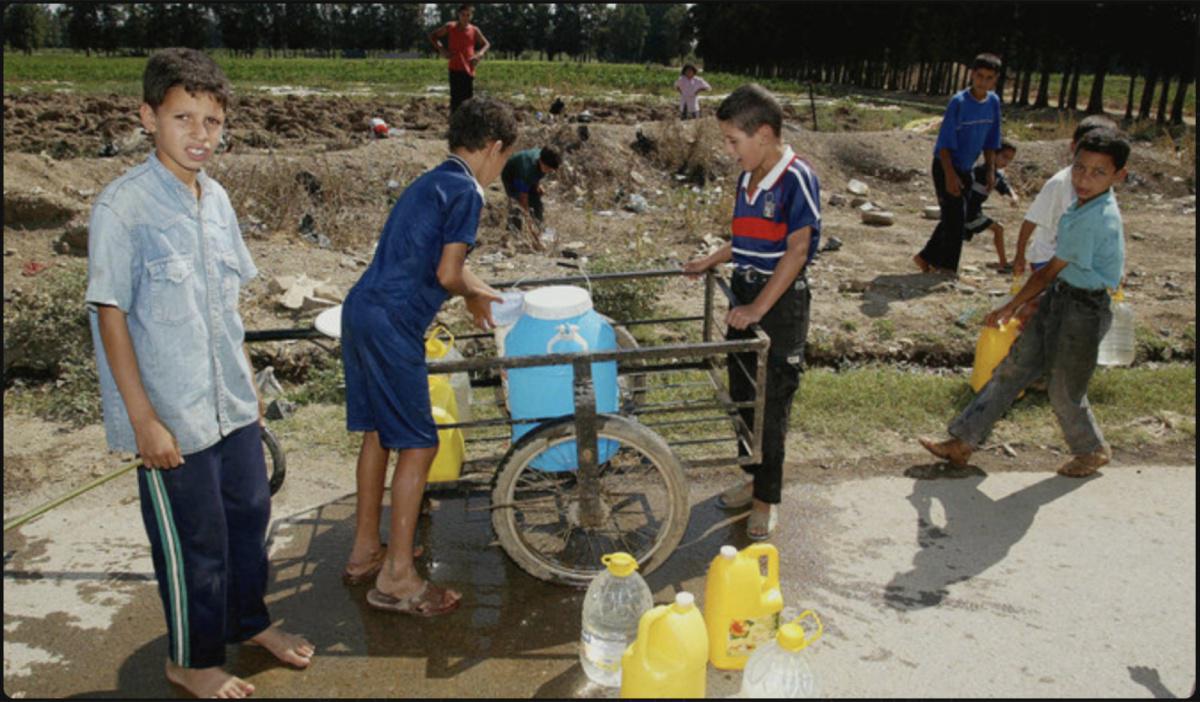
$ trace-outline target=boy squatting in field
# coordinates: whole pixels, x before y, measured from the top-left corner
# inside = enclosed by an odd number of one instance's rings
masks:
[[[198,697],[240,698],[252,694],[254,686],[222,670],[227,642],[263,645],[282,661],[303,669],[316,649],[305,639],[272,626],[264,600],[269,575],[265,539],[271,507],[260,426],[261,404],[257,397],[237,306],[240,287],[257,274],[225,190],[202,171],[220,141],[230,86],[221,69],[205,53],[175,47],[156,52],[146,64],[140,119],[156,146],[147,159],[108,185],[98,197],[90,219],[87,302],[99,373],[106,438],[112,450],[138,453],[143,463],[137,472],[142,519],[151,544],[153,566],[169,629],[166,677]]]
[[[1012,272],[1006,257],[1003,226],[993,220],[982,212],[982,208],[990,193],[986,186],[987,164],[980,164],[973,170],[970,188],[965,197],[965,209],[964,239],[968,241],[976,234],[989,229],[993,234],[993,238],[998,260],[995,268],[1002,273]],[[1016,207],[1020,197],[1011,189],[1003,171],[1015,155],[1017,146],[1005,139],[997,151],[995,158],[995,190],[1009,198],[1010,205]]]
[[[1058,469],[1060,475],[1084,478],[1109,462],[1111,455],[1088,403],[1086,389],[1096,366],[1099,343],[1113,321],[1107,290],[1120,284],[1124,262],[1124,244],[1121,214],[1112,193],[1112,186],[1125,178],[1130,146],[1127,138],[1113,129],[1097,129],[1084,136],[1077,146],[1071,177],[1077,199],[1059,219],[1055,253],[1048,263],[1033,274],[1013,300],[988,315],[984,323],[998,327],[1049,286],[1049,292],[990,380],[966,408],[949,424],[948,431],[953,438],[938,443],[922,437],[919,443],[936,456],[961,467],[966,464],[972,452],[986,439],[996,421],[1006,412],[1022,390],[1044,372],[1048,378],[1048,393],[1056,416],[1074,457]]]
[[[374,586],[366,595],[367,604],[377,609],[431,617],[456,610],[462,595],[424,580],[414,567],[414,537],[426,480],[438,448],[437,428],[433,422],[423,335],[440,307],[451,294],[462,295],[478,327],[493,328],[490,303],[502,298],[468,269],[464,262],[475,241],[484,202],[484,188],[498,177],[518,136],[511,107],[490,98],[473,98],[463,102],[451,116],[448,137],[450,153],[444,162],[414,180],[395,204],[383,228],[372,262],[348,294],[343,305],[341,340],[345,375],[348,431],[364,433],[358,461],[355,538],[343,578],[349,584],[374,579]],[[387,465],[390,451],[398,454],[391,489],[390,542],[381,545],[379,530]]]
[[[964,192],[971,180],[971,169],[982,151],[986,168],[985,187],[989,193],[994,186],[994,155],[1000,144],[1001,111],[999,98],[991,91],[996,81],[1001,64],[999,57],[984,53],[974,59],[970,76],[970,87],[955,94],[948,103],[934,148],[932,175],[941,212],[938,224],[924,247],[912,260],[925,273],[937,269],[956,274],[961,254],[964,228]]]
[[[805,272],[817,249],[820,234],[819,183],[811,167],[780,140],[783,112],[776,99],[760,86],[752,84],[739,87],[720,103],[716,116],[727,147],[743,170],[738,179],[732,225],[732,240],[710,255],[684,264],[684,272],[695,275],[732,259],[735,266],[731,289],[738,303],[727,315],[727,339],[754,338],[749,326],[758,321],[771,340],[767,367],[762,445],[763,463],[742,467],[753,479],[723,493],[718,504],[734,510],[753,505],[747,527],[750,539],[765,540],[775,528],[781,496],[786,434],[792,399],[799,385],[808,328],[811,296]],[[735,401],[753,400],[757,358],[753,353],[730,354],[728,369],[731,398]],[[753,426],[753,409],[738,410],[748,426]]]
[[[536,250],[544,249],[540,239],[540,228],[544,220],[543,189],[540,182],[545,176],[557,171],[561,164],[561,157],[558,151],[549,145],[539,148],[532,148],[515,153],[506,162],[501,172],[501,180],[507,196],[509,207],[507,227],[509,231],[519,232],[524,219]]]

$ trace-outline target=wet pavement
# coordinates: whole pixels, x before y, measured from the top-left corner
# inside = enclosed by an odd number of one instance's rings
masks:
[[[782,587],[786,605],[818,611],[826,633],[812,648],[811,661],[825,696],[1184,696],[1195,682],[1196,531],[1195,466],[1111,466],[1098,478],[1075,480],[1044,473],[947,472],[930,466],[898,466],[895,476],[786,486],[784,516],[773,542],[780,548]],[[353,535],[353,477],[345,460],[292,460],[287,483],[272,504],[270,609],[274,618],[316,642],[319,654],[306,672],[280,668],[263,649],[229,647],[229,668],[257,685],[257,697],[600,697],[616,695],[586,682],[576,650],[583,591],[542,583],[518,569],[494,541],[485,494],[442,493],[432,518],[423,518],[418,537],[430,554],[421,563],[433,579],[464,591],[464,605],[450,616],[422,619],[375,612],[364,603],[366,588],[343,587],[339,575]],[[5,536],[4,615],[4,691],[14,697],[173,697],[182,694],[164,681],[165,627],[137,505],[136,485],[131,475],[87,494]],[[704,571],[723,543],[747,546],[742,519],[717,509],[716,496],[737,474],[716,470],[691,478],[692,515],[681,547],[646,579],[660,604],[685,589],[702,599]],[[740,674],[709,670],[709,697],[726,697],[739,689]]]

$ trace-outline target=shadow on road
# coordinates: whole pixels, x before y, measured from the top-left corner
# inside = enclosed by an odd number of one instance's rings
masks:
[[[1039,508],[1077,489],[1094,477],[1081,479],[1055,475],[997,500],[978,489],[987,474],[972,465],[961,469],[932,464],[911,467],[904,474],[916,479],[909,499],[917,513],[917,539],[921,549],[914,557],[912,570],[895,575],[885,589],[884,599],[892,608],[911,611],[939,605],[949,593],[948,587],[979,575],[1005,558],[1011,547],[1022,539],[1030,527]],[[935,525],[931,516],[932,503],[935,499],[942,504],[946,522],[944,527]]]

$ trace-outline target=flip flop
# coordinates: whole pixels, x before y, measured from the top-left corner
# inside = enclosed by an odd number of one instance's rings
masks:
[[[716,503],[720,508],[727,509],[741,509],[751,504],[753,497],[753,482],[747,482],[721,493]]]
[[[372,559],[370,567],[361,573],[352,573],[347,569],[342,572],[342,581],[344,585],[353,586],[372,583],[382,568],[386,556],[387,544],[382,544],[380,549]],[[425,554],[422,546],[418,545],[414,547],[413,556],[415,560]]]
[[[412,595],[398,598],[387,594],[375,588],[368,591],[366,598],[369,605],[374,608],[387,611],[418,616],[429,617],[450,613],[459,607],[461,599],[453,600],[446,605],[447,590],[426,580],[420,591]]]

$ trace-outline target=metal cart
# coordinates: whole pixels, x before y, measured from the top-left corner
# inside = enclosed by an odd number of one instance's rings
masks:
[[[632,554],[647,574],[667,560],[685,534],[690,510],[685,470],[760,462],[768,336],[755,324],[752,338],[734,340],[714,339],[714,295],[717,288],[732,302],[727,281],[710,271],[705,277],[702,315],[613,321],[619,348],[615,350],[503,358],[482,352],[464,360],[429,362],[429,374],[469,372],[474,395],[471,421],[440,425],[438,429],[463,428],[468,453],[457,482],[430,484],[431,491],[458,490],[472,496],[486,492],[490,498],[481,509],[490,510],[498,542],[521,568],[541,580],[584,586],[602,569],[600,555],[619,550]],[[509,369],[562,364],[573,367],[574,415],[513,420],[506,409],[500,374]],[[604,285],[615,282],[680,275],[678,269],[590,275],[492,283],[496,289],[562,284]],[[597,414],[591,364],[616,361],[621,405],[615,414]],[[723,368],[728,356],[754,378],[755,397],[737,403],[730,398]],[[578,464],[575,470],[550,473],[532,465],[546,450],[574,441]],[[313,329],[246,332],[247,342],[319,336]],[[492,345],[490,332],[458,335],[458,340]],[[539,425],[512,444],[512,425],[531,423]],[[495,402],[481,402],[482,388],[494,388]],[[283,451],[276,444],[271,461],[283,463]],[[754,409],[751,427],[739,411]],[[754,358],[752,370],[744,363]]]

